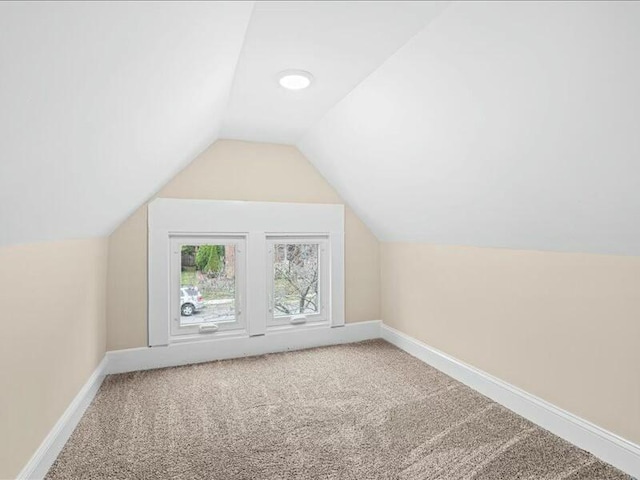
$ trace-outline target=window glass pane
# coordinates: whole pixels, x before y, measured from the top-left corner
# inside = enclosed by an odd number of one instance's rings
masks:
[[[319,273],[319,244],[274,244],[274,299],[273,303],[274,311],[274,316],[279,317],[293,315],[318,313],[319,309],[318,281]]]
[[[181,283],[180,294],[181,326],[194,325],[205,323],[234,322],[236,318],[235,302],[236,294],[236,251],[234,245],[228,245],[206,244],[207,245],[182,245],[181,250]]]

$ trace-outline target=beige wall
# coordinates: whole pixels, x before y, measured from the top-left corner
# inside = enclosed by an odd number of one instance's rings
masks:
[[[3,320],[0,338],[0,456],[0,478],[15,478],[86,381],[104,356],[106,341],[105,303],[107,259],[107,239],[91,239],[6,247],[0,248],[0,316]]]
[[[640,444],[640,258],[379,242],[347,207],[346,212],[346,314],[348,323],[383,318],[387,324],[630,440]],[[105,351],[147,345],[147,227],[147,210],[144,204],[107,239],[93,239],[0,248],[0,310],[3,320],[0,360],[7,367],[0,370],[0,478],[12,478],[22,468],[103,357]],[[295,147],[234,141],[218,141],[160,191],[158,197],[297,202],[343,203],[341,199]]]
[[[220,140],[203,153],[159,192],[157,197],[313,203],[344,203],[338,194],[295,147],[279,145]],[[108,335],[107,348],[111,350],[147,346],[147,224],[147,206],[143,205],[110,236],[109,243],[108,297],[107,317],[108,321]],[[354,322],[379,319],[379,255],[378,241],[350,209],[346,208],[345,228],[346,322]]]
[[[381,243],[381,311],[384,322],[405,333],[636,443],[640,440],[640,258],[612,256],[393,243]]]

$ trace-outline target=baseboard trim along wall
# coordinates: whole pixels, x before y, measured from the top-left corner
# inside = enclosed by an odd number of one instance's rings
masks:
[[[46,474],[69,438],[96,394],[106,375],[108,361],[105,356],[67,408],[17,477],[20,480],[42,479]]]
[[[381,327],[381,336],[385,340],[444,373],[477,391],[534,423],[575,445],[589,452],[604,461],[635,477],[640,477],[640,446],[626,440],[585,420],[555,406],[489,374],[448,355],[384,324]]]
[[[192,343],[177,344],[164,347],[139,348],[107,352],[103,360],[89,378],[18,476],[19,480],[34,480],[43,478],[57,457],[96,394],[106,375],[110,374],[198,363],[233,358],[348,343],[380,338],[380,320],[348,324],[332,328],[310,328],[292,331],[274,332],[261,336],[238,338],[222,338]]]
[[[164,347],[139,348],[107,352],[104,358],[20,473],[18,479],[40,479],[45,476],[100,387],[105,375],[219,360],[355,342],[378,338],[383,339],[540,426],[635,477],[640,477],[640,446],[626,440],[503,381],[452,357],[384,324],[378,320],[330,328],[312,328],[301,330],[273,332],[263,336],[236,338],[222,338],[192,343],[176,344]]]
[[[365,321],[331,328],[323,327],[284,331],[270,332],[265,335],[249,337],[221,338],[189,343],[179,343],[166,346],[121,350],[107,352],[108,364],[108,373],[120,373],[234,358],[310,348],[322,346],[356,342],[380,337],[381,320]]]

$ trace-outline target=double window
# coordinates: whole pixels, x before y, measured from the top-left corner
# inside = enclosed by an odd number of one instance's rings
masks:
[[[246,323],[244,314],[248,274],[259,275],[259,271],[248,272],[246,260],[246,236],[201,235],[195,236],[175,235],[171,237],[170,287],[171,336],[246,330]],[[266,327],[273,327],[326,322],[330,280],[329,275],[329,245],[327,237],[298,235],[294,236],[268,236],[264,246],[267,295],[264,300],[267,304]]]
[[[264,335],[277,330],[339,326],[344,323],[343,261],[343,207],[338,205],[316,205],[157,199],[149,206],[149,345],[165,345],[171,342],[242,335],[247,336]]]

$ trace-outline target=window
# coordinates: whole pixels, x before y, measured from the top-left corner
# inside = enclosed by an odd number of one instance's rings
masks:
[[[327,320],[327,300],[329,296],[328,253],[328,237],[299,237],[269,237],[267,242],[268,248],[268,261],[267,268],[269,276],[267,280],[268,298],[269,326],[322,322]]]
[[[198,333],[214,333],[218,331],[243,329],[245,324],[242,315],[242,302],[244,286],[244,237],[186,237],[176,236],[171,238],[172,246],[172,257],[170,275],[172,279],[171,298],[171,310],[173,319],[171,323],[171,335],[182,335]]]
[[[228,337],[251,337],[304,329],[344,326],[344,209],[343,205],[296,204],[259,202],[196,200],[159,198],[148,204],[149,245],[148,272],[149,288],[148,329],[150,346],[162,346],[177,342],[220,339]]]

